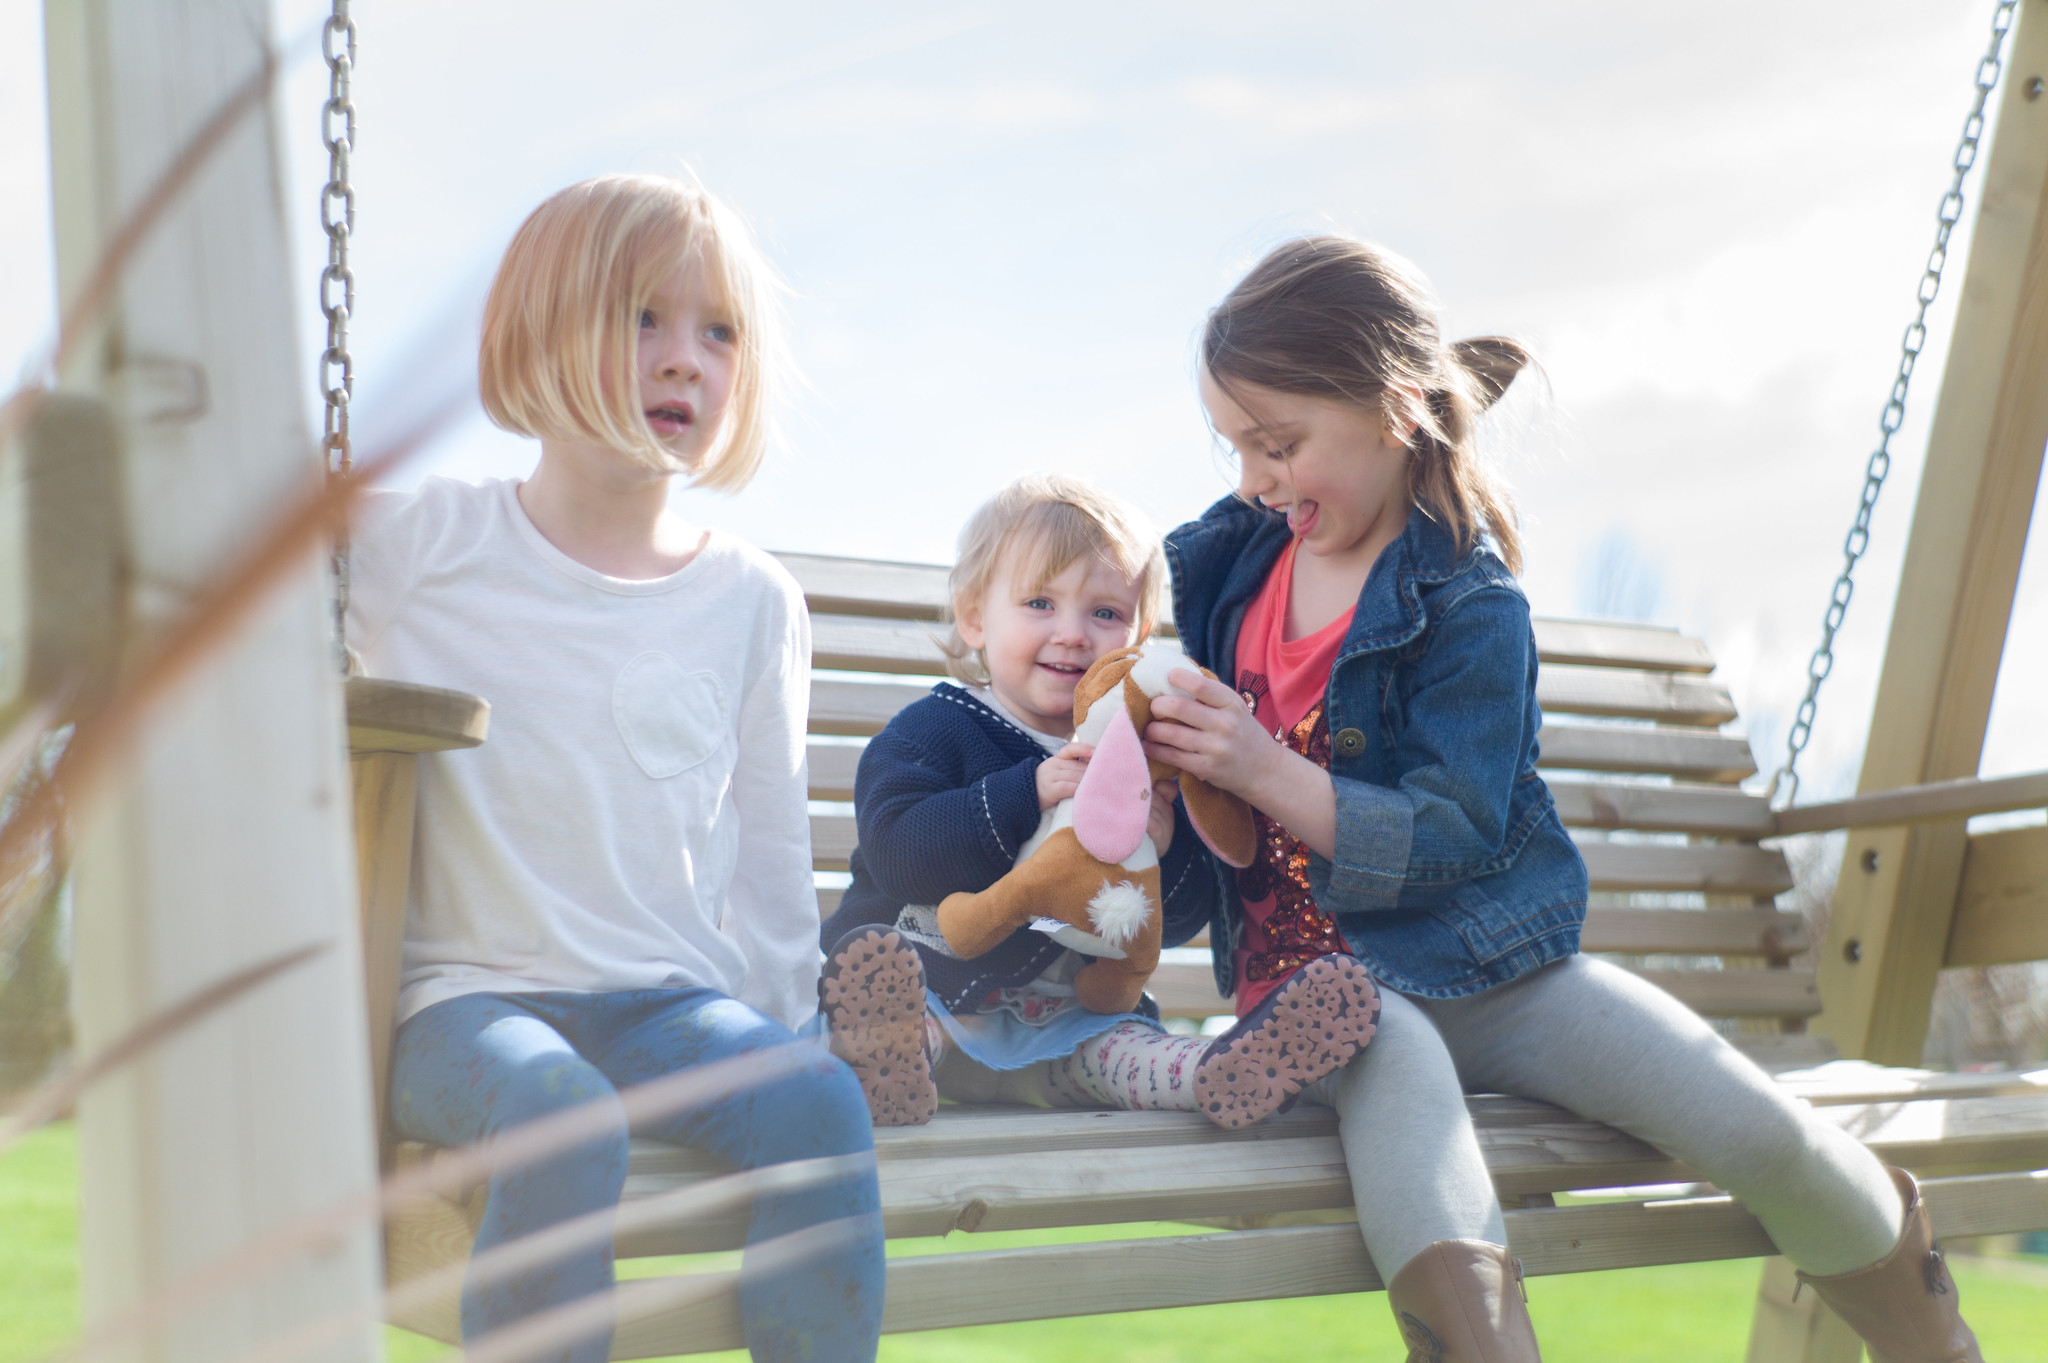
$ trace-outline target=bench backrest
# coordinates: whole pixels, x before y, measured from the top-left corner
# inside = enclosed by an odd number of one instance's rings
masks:
[[[1809,1060],[1802,1042],[1770,1042],[1765,1037],[1799,1033],[1820,1007],[1813,972],[1790,963],[1808,947],[1806,921],[1774,905],[1794,881],[1783,854],[1758,843],[1772,828],[1764,799],[1738,788],[1757,768],[1746,738],[1723,731],[1738,715],[1704,644],[1670,629],[1626,623],[1537,619],[1542,765],[1563,818],[1586,855],[1594,892],[1584,938],[1585,950],[1612,955],[1745,1038],[1752,1050]],[[944,567],[779,553],[806,593],[815,643],[809,755],[814,851],[822,913],[836,905],[856,835],[850,800],[862,742],[945,673],[938,641],[947,597]],[[1230,1008],[1215,992],[1198,945],[1170,956],[1154,979],[1154,992],[1169,1015],[1200,1017]]]

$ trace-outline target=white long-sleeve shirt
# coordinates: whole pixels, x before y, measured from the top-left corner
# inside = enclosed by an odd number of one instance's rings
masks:
[[[353,529],[348,637],[372,676],[472,692],[491,702],[490,735],[484,746],[423,757],[399,1018],[463,993],[711,986],[794,1028],[814,1011],[820,959],[806,801],[805,739],[810,646],[808,617],[796,582],[765,553],[717,532],[678,573],[646,582],[611,578],[573,561],[546,541],[522,511],[511,480],[476,485],[431,478],[415,494],[371,493]]]

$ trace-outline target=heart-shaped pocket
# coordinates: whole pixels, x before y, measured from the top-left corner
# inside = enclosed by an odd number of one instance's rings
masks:
[[[653,651],[640,654],[623,666],[615,682],[612,703],[615,724],[629,754],[650,779],[667,779],[697,765],[717,751],[729,728],[724,691],[717,677],[709,671],[685,671],[672,657]]]

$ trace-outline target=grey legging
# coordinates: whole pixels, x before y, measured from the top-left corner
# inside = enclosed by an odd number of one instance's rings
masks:
[[[1786,1258],[1812,1274],[1833,1274],[1865,1266],[1889,1254],[1901,1231],[1903,1207],[1881,1163],[1851,1137],[1816,1119],[1686,1007],[1655,986],[1607,963],[1575,955],[1478,995],[1441,1002],[1385,993],[1379,1031],[1364,1053],[1307,1094],[1336,1108],[1363,1237],[1384,1281],[1434,1241],[1466,1238],[1505,1244],[1504,1222],[1463,1099],[1464,1092],[1497,1092],[1544,1100],[1623,1130],[1683,1161],[1754,1212]]]

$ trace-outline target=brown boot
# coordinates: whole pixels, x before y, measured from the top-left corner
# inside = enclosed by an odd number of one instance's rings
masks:
[[[1957,1290],[1913,1176],[1900,1168],[1889,1169],[1905,1207],[1904,1228],[1898,1244],[1885,1258],[1866,1268],[1834,1276],[1797,1275],[1802,1285],[1812,1286],[1826,1304],[1866,1342],[1872,1363],[1983,1363],[1976,1338],[1960,1316]]]
[[[1524,1297],[1520,1262],[1503,1247],[1476,1240],[1451,1240],[1434,1243],[1404,1265],[1386,1290],[1408,1351],[1408,1363],[1539,1363],[1540,1355]]]

